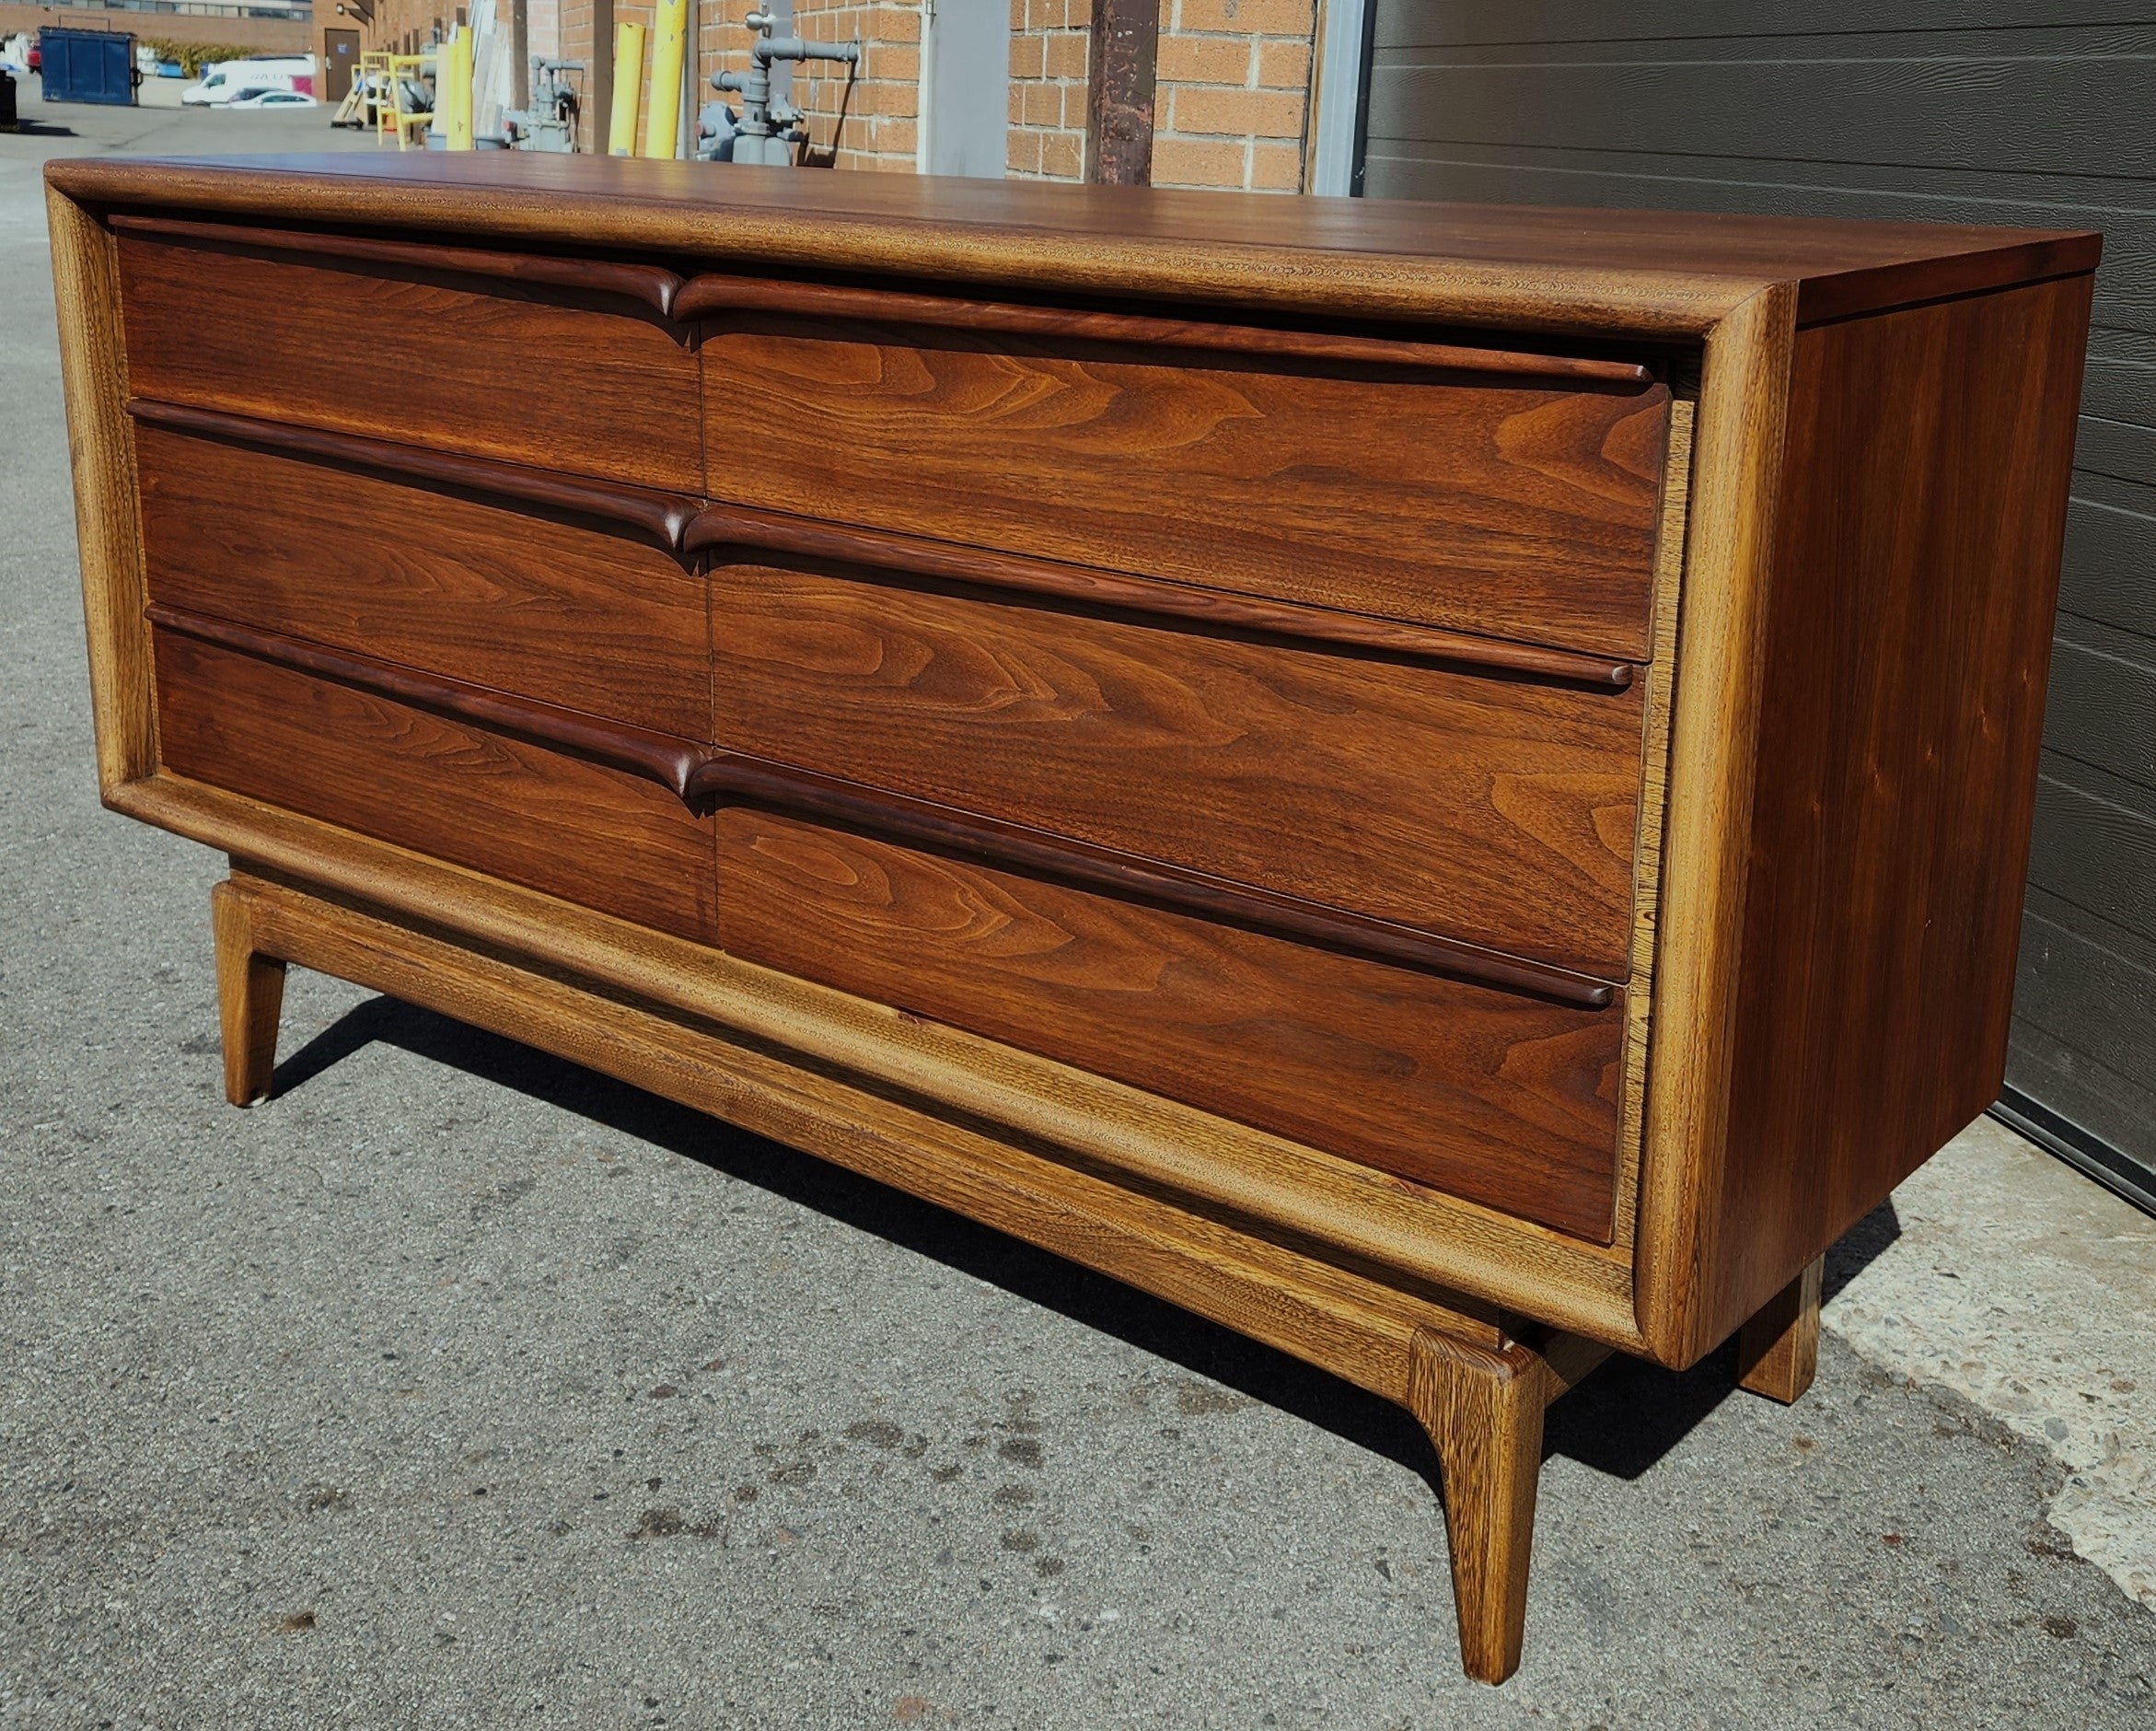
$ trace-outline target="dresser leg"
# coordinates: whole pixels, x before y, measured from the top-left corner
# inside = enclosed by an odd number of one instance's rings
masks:
[[[1538,1357],[1523,1346],[1496,1351],[1422,1329],[1412,1343],[1408,1403],[1431,1437],[1439,1459],[1463,1663],[1467,1675],[1484,1682],[1501,1683],[1513,1674],[1521,1656],[1545,1404]]]
[[[269,1096],[273,1073],[277,1033],[286,969],[284,962],[261,954],[255,947],[252,914],[246,896],[227,881],[212,889],[212,911],[226,1092],[230,1103],[242,1107]]]
[[[1738,1364],[1741,1387],[1784,1404],[1794,1403],[1810,1387],[1817,1369],[1824,1255],[1810,1264],[1743,1326],[1739,1335]]]
[[[1607,1350],[1571,1337],[1554,1335],[1538,1350],[1518,1342],[1501,1348],[1468,1342],[1433,1330],[1419,1329],[1411,1343],[1407,1403],[1430,1436],[1439,1458],[1464,1669],[1478,1680],[1501,1684],[1515,1671],[1522,1654],[1528,1574],[1546,1408],[1607,1355]]]

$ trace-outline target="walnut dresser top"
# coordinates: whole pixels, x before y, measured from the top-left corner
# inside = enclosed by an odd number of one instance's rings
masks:
[[[270,1092],[283,968],[313,965],[584,1061],[1095,1265],[1410,1406],[1440,1448],[1466,1665],[1495,1680],[1517,1662],[1541,1410],[1612,1349],[1684,1366],[1740,1330],[1746,1386],[1792,1400],[1811,1375],[1822,1252],[1996,1096],[2001,1078],[2095,236],[2004,229],[1179,193],[523,154],[55,161],[48,170],[104,798],[232,856],[214,908],[231,1097]]]

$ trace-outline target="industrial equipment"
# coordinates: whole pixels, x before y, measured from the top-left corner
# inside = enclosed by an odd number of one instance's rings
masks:
[[[574,151],[576,123],[582,100],[570,75],[582,76],[586,69],[584,61],[553,60],[531,56],[530,103],[526,109],[506,110],[502,118],[513,149],[563,154]]]
[[[708,105],[701,117],[713,130],[700,124],[700,133],[714,141],[697,154],[706,159],[792,166],[796,147],[806,141],[804,111],[771,89],[773,63],[831,62],[857,67],[862,54],[859,42],[838,44],[808,41],[798,36],[774,38],[775,16],[759,8],[743,21],[758,37],[751,48],[751,66],[747,72],[721,71],[709,80],[715,90],[740,94],[744,102],[737,119],[725,110],[723,119]],[[719,126],[731,126],[731,134],[721,137]]]

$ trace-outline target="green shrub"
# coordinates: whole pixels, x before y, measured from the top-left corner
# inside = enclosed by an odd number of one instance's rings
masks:
[[[137,46],[150,50],[160,63],[179,63],[189,78],[201,78],[206,66],[221,62],[250,58],[270,52],[264,49],[212,43],[177,41],[167,39],[137,37]]]

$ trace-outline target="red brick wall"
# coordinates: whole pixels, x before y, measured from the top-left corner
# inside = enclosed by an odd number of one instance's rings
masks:
[[[306,16],[292,19],[209,17],[75,6],[41,6],[0,0],[0,38],[36,33],[45,28],[110,31],[140,38],[220,44],[269,52],[312,53],[315,31]],[[334,0],[327,0],[333,14]]]

